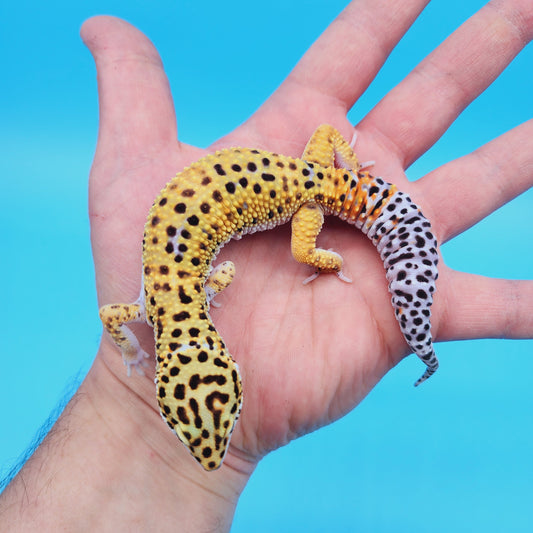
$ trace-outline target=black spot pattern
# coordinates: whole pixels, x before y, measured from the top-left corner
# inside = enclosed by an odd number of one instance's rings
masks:
[[[372,224],[360,228],[374,243],[384,263],[393,307],[403,334],[410,347],[427,366],[426,372],[414,385],[419,385],[434,373],[438,367],[438,361],[434,351],[430,329],[430,310],[433,300],[432,296],[435,290],[435,282],[438,276],[437,266],[438,262],[437,243],[429,229],[430,224],[410,198],[403,192],[397,191],[390,199],[386,207]],[[424,237],[419,236],[424,229]]]
[[[409,197],[379,178],[369,177],[367,173],[322,168],[318,163],[309,163],[255,150],[237,149],[217,153],[190,167],[190,173],[172,181],[156,202],[147,222],[144,248],[148,254],[155,251],[165,258],[145,262],[145,279],[147,314],[155,324],[158,371],[157,389],[161,410],[167,422],[206,470],[219,467],[240,409],[242,386],[237,368],[208,316],[209,300],[205,298],[204,284],[213,255],[232,234],[238,235],[271,228],[287,220],[303,202],[312,201],[325,207],[325,211],[353,224],[370,238],[383,259],[396,317],[406,341],[428,367],[419,383],[433,373],[438,365],[432,345],[430,312],[437,274],[437,245],[429,223]],[[347,207],[355,195],[366,200],[354,217]]]

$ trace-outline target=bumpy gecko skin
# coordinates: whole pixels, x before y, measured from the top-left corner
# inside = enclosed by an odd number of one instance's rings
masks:
[[[238,148],[223,150],[203,158],[181,172],[167,184],[153,204],[146,224],[143,245],[143,287],[139,299],[134,304],[113,304],[102,307],[100,315],[105,327],[121,350],[125,364],[141,372],[147,356],[126,324],[146,320],[154,329],[157,362],[155,380],[162,417],[206,470],[214,470],[221,465],[242,406],[242,385],[238,368],[208,315],[211,298],[231,283],[235,272],[233,263],[227,262],[211,271],[211,263],[218,251],[230,238],[271,228],[292,220],[292,252],[296,260],[312,266],[316,272],[335,272],[342,278],[342,258],[338,253],[317,248],[316,241],[325,215],[335,215],[360,229],[375,245],[384,263],[394,310],[401,330],[409,346],[428,367],[416,386],[433,374],[439,366],[432,344],[430,316],[438,264],[437,244],[429,222],[410,198],[395,186],[373,176],[361,167],[351,147],[333,127],[324,124],[315,131],[300,160],[254,149]]]

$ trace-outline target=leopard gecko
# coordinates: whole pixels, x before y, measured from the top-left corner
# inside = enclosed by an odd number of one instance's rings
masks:
[[[372,241],[383,260],[394,312],[407,344],[427,366],[425,372],[415,385],[419,385],[436,371],[438,363],[433,347],[430,318],[438,264],[437,243],[430,224],[410,197],[382,179],[371,175],[359,162],[350,144],[332,126],[322,125],[313,133],[300,160],[256,149],[239,148],[225,149],[204,157],[179,173],[164,187],[150,210],[145,227],[142,253],[143,280],[140,298],[132,304],[108,304],[99,309],[104,326],[120,349],[129,374],[132,367],[140,370],[147,356],[127,324],[133,322],[147,322],[154,330],[156,357],[156,387],[158,403],[163,418],[205,470],[215,470],[221,465],[242,406],[242,384],[238,368],[207,313],[213,297],[231,283],[235,272],[233,262],[227,261],[212,270],[211,264],[219,249],[232,238],[273,228],[292,219],[291,251],[297,261],[310,265],[316,273],[333,272],[346,281],[341,269],[343,261],[339,253],[315,247],[325,215],[334,215],[358,228]]]

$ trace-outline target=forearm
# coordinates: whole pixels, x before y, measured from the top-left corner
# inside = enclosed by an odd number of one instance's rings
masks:
[[[209,474],[189,458],[187,451],[170,431],[161,433],[149,431],[154,421],[153,409],[125,388],[98,358],[88,376],[42,444],[4,492],[0,500],[0,530],[18,531],[59,530],[72,531],[87,530],[222,531],[229,530],[238,498],[249,476],[226,468]],[[135,410],[136,423],[124,422],[121,418]],[[114,386],[113,398],[103,385]]]

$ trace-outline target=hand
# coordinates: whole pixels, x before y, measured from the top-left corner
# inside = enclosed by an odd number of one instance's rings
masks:
[[[218,260],[231,259],[237,264],[236,280],[218,300],[224,304],[221,310],[212,310],[213,318],[243,374],[245,403],[225,464],[233,466],[232,453],[255,464],[264,454],[313,429],[327,423],[351,410],[407,351],[392,310],[381,260],[369,241],[350,226],[331,220],[320,239],[325,248],[332,247],[344,256],[346,274],[355,281],[349,286],[326,274],[308,286],[301,285],[309,270],[291,260],[287,227],[250,236],[226,246]],[[410,193],[433,224],[440,243],[454,237],[532,184],[533,122],[529,122],[470,155],[439,168],[415,183],[408,182],[403,171],[438,139],[465,106],[489,84],[524,45],[502,14],[486,8],[463,26],[395,89],[357,126],[361,159],[376,159],[375,172]],[[113,19],[96,19],[85,26],[84,37],[95,56],[100,78],[102,125],[91,181],[91,218],[100,303],[135,300],[140,284],[140,245],[145,218],[154,197],[174,173],[207,152],[176,142],[176,127],[170,91],[156,51],[135,29]],[[365,7],[353,2],[307,54],[279,90],[247,123],[216,143],[216,147],[251,146],[298,156],[315,127],[324,121],[334,124],[350,140],[353,131],[345,116],[421,7],[421,2],[407,2],[403,24],[395,25],[382,13],[372,16],[372,25],[365,23]],[[432,322],[436,340],[498,336],[517,337],[533,335],[533,284],[489,279],[456,272],[441,264]],[[365,48],[364,64],[357,70],[351,67],[367,39],[380,39],[381,47]],[[495,23],[509,38],[497,41],[483,29]],[[112,359],[108,364],[122,374],[116,349],[105,351]],[[152,389],[145,400],[157,409]],[[138,385],[135,379],[127,382],[134,390]],[[145,346],[154,345],[149,332]],[[331,52],[339,49],[332,62]]]
[[[217,259],[236,262],[236,281],[217,299],[223,307],[210,313],[243,375],[244,407],[223,466],[215,473],[204,473],[159,417],[151,374],[128,379],[117,348],[104,336],[99,355],[82,387],[84,406],[90,426],[113,455],[126,448],[141,467],[120,477],[129,486],[142,477],[147,456],[158,483],[145,488],[152,498],[177,492],[175,513],[191,498],[180,486],[202,495],[220,510],[220,523],[227,525],[240,492],[261,456],[298,436],[338,418],[356,406],[387,371],[407,355],[407,347],[394,318],[381,259],[369,241],[352,227],[330,218],[318,242],[344,255],[344,273],[354,281],[350,286],[327,274],[305,287],[301,282],[310,272],[291,258],[288,226],[253,235],[227,245]],[[140,32],[119,19],[99,17],[86,22],[81,34],[96,60],[101,113],[98,145],[90,180],[90,214],[99,304],[136,300],[140,289],[142,228],[152,201],[168,179],[192,161],[217,148],[242,145],[298,156],[318,124],[331,123],[349,140],[354,130],[346,115],[425,4],[423,0],[405,0],[391,13],[390,3],[362,0],[351,3],[303,58],[280,88],[246,123],[205,151],[179,142],[169,86],[156,50]],[[468,156],[449,163],[414,183],[408,182],[403,171],[437,140],[466,106],[489,85],[529,40],[533,31],[533,11],[528,1],[510,0],[482,10],[470,19],[382,100],[357,126],[360,160],[376,160],[374,171],[410,194],[429,219],[441,244],[470,226],[533,184],[533,121],[527,122]],[[434,339],[441,340],[501,336],[510,338],[533,337],[533,283],[489,279],[453,271],[441,262],[432,318]],[[137,331],[145,348],[153,347],[153,335],[147,326]],[[187,507],[188,516],[203,506],[197,501]]]

